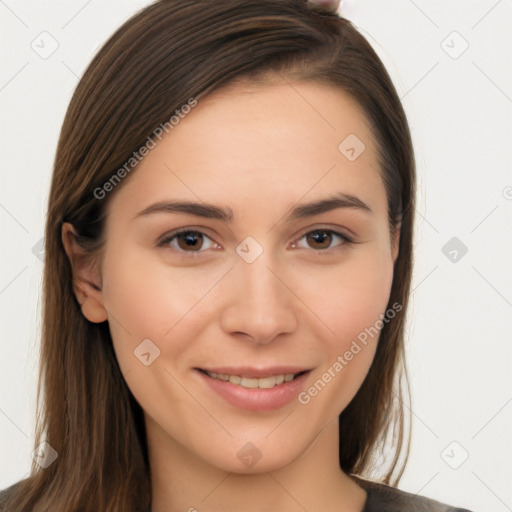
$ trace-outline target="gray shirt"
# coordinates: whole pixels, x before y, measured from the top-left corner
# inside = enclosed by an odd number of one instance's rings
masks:
[[[453,507],[428,498],[405,492],[387,485],[363,479],[354,475],[350,475],[360,487],[364,489],[367,493],[367,498],[362,512],[471,512],[465,509]],[[19,489],[19,482],[0,492],[0,512],[11,512],[4,508],[5,499],[7,495],[12,493]]]
[[[385,484],[370,481],[354,475],[350,475],[358,485],[367,492],[367,497],[364,508],[362,512],[471,512],[466,509],[453,507],[435,500],[403,491]]]

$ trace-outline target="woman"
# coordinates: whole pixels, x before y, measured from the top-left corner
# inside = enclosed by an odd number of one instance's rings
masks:
[[[349,22],[323,7],[316,9],[301,0],[157,1],[126,22],[100,50],[78,85],[64,121],[54,168],[45,235],[44,306],[40,382],[41,404],[32,476],[3,492],[0,510],[104,511],[319,510],[347,511],[460,510],[394,489],[404,469],[399,457],[406,452],[402,392],[404,323],[410,288],[415,184],[413,151],[405,115],[387,72],[368,43]],[[369,480],[382,454],[387,465],[380,483]],[[389,441],[394,454],[382,451]]]

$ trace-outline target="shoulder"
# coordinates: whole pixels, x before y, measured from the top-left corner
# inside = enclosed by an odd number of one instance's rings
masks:
[[[355,475],[350,475],[356,482],[361,487],[367,492],[367,498],[363,512],[471,512],[467,510],[451,506],[429,498],[406,492],[384,484],[367,480]]]

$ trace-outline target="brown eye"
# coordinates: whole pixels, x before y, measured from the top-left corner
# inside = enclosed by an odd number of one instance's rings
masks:
[[[312,244],[312,247],[316,249],[324,249],[329,247],[332,241],[332,233],[327,231],[317,231],[309,233],[305,236],[309,244]]]
[[[293,243],[294,247],[305,248],[324,251],[332,249],[337,249],[348,243],[353,242],[347,236],[335,231],[327,229],[318,229],[307,233],[302,236],[297,243]],[[301,242],[305,239],[306,245]]]
[[[196,251],[200,250],[203,244],[203,236],[200,232],[194,231],[187,231],[179,233],[175,236],[177,240],[179,248],[185,251],[191,250]]]
[[[157,245],[164,248],[170,248],[174,251],[182,254],[187,253],[191,256],[200,255],[210,249],[220,247],[207,235],[197,230],[185,229],[180,231],[172,233],[160,241]]]

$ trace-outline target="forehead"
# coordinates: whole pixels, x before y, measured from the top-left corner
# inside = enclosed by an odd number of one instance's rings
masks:
[[[294,152],[306,155],[314,153],[316,158],[321,154],[339,156],[340,144],[348,137],[359,143],[358,148],[365,148],[363,159],[369,162],[376,156],[371,128],[364,113],[357,103],[344,90],[325,84],[310,82],[294,82],[284,81],[262,85],[240,80],[202,99],[192,115],[182,123],[180,133],[175,133],[174,144],[193,143],[211,151],[231,141],[255,148],[253,152],[261,155],[261,159],[282,156],[294,157]],[[230,149],[236,152],[237,147],[234,143]],[[202,131],[208,126],[208,134]]]
[[[255,85],[246,81],[220,89],[202,99],[139,164],[125,187],[133,202],[143,201],[144,197],[163,201],[171,195],[195,199],[213,200],[244,209],[254,206],[260,208],[271,200],[273,205],[282,202],[289,205],[307,194],[311,200],[328,192],[338,191],[363,197],[377,209],[386,207],[385,193],[380,175],[376,145],[369,125],[360,107],[342,90],[323,84],[304,82],[284,82],[265,85]]]

